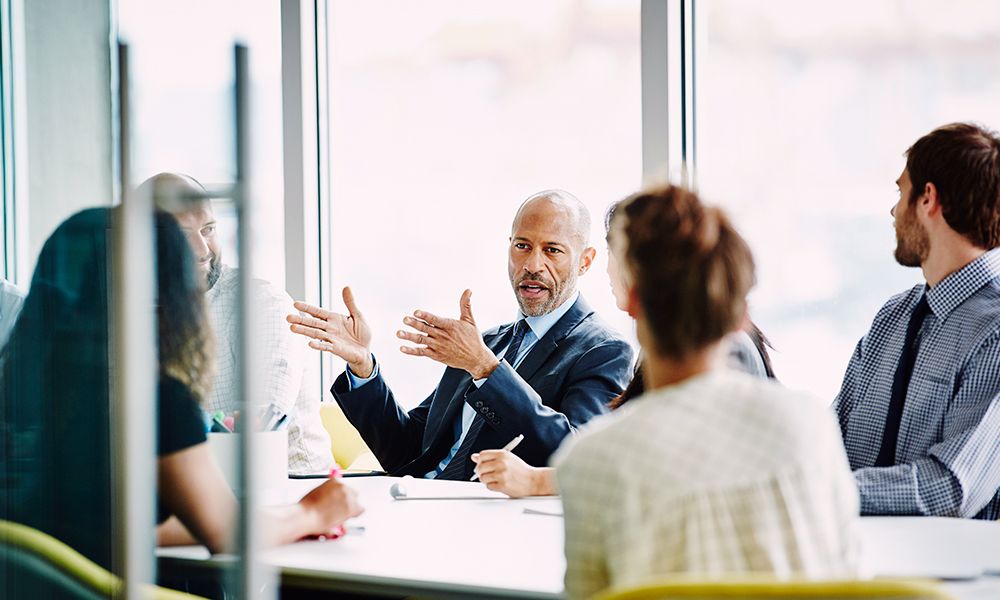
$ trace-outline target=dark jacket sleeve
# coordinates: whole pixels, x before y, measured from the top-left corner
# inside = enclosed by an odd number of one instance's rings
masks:
[[[512,439],[522,433],[525,437],[517,453],[531,465],[546,465],[549,457],[569,434],[595,416],[606,413],[608,403],[624,389],[630,379],[633,351],[624,340],[611,340],[585,351],[569,368],[559,395],[558,411],[543,404],[540,395],[504,360],[477,391],[469,395],[466,400],[503,439]]]
[[[415,459],[421,452],[422,439],[433,394],[418,406],[408,412],[404,411],[396,402],[393,394],[380,374],[364,385],[352,391],[346,373],[341,373],[331,389],[332,394],[353,426],[357,429],[384,469],[391,472]]]

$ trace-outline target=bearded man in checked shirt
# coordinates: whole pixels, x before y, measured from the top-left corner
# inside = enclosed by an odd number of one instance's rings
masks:
[[[895,257],[901,265],[921,268],[926,282],[891,298],[877,314],[869,332],[857,344],[835,404],[846,449],[860,492],[862,513],[877,515],[928,515],[993,519],[1000,517],[1000,207],[1000,135],[975,124],[957,123],[940,127],[919,139],[906,153],[906,166],[898,180],[899,198],[892,210],[897,238]]]
[[[283,290],[266,281],[253,279],[247,293],[253,295],[255,330],[259,337],[253,341],[260,347],[263,363],[257,367],[264,370],[266,385],[264,393],[267,400],[277,411],[288,416],[288,471],[294,474],[326,473],[335,465],[329,436],[322,424],[320,413],[320,388],[309,384],[307,350],[285,326],[284,318],[293,308],[291,297]],[[222,263],[221,248],[217,235],[217,224],[211,204],[202,185],[190,176],[161,172],[139,186],[151,192],[158,208],[174,214],[186,234],[197,264],[206,278],[206,300],[215,335],[215,374],[204,408],[211,413],[217,411],[230,412],[237,408],[236,364],[239,320],[238,315],[238,293],[239,271]]]

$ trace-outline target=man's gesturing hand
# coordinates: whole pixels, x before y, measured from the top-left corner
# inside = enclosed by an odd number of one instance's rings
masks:
[[[342,315],[302,302],[294,302],[295,308],[307,315],[289,315],[285,318],[290,324],[291,331],[310,338],[309,346],[315,349],[329,352],[345,360],[353,373],[359,377],[365,378],[371,376],[374,368],[370,350],[371,332],[355,302],[353,295],[349,287],[344,287],[343,292],[343,300],[349,314]]]
[[[416,330],[416,332],[400,330],[396,333],[398,337],[418,345],[417,347],[403,346],[399,349],[406,354],[416,356],[425,356],[451,367],[461,369],[470,373],[474,379],[481,379],[489,376],[498,365],[499,361],[483,340],[472,314],[471,303],[471,290],[465,290],[460,301],[460,319],[442,318],[427,312],[418,310],[414,312],[413,317],[408,316],[403,319],[404,324]]]

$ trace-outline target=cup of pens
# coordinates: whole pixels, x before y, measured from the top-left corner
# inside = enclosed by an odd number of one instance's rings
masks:
[[[248,432],[251,437],[249,441],[253,445],[255,485],[264,489],[281,487],[287,480],[287,415],[279,413],[269,406],[260,416],[253,431]],[[208,434],[209,447],[227,482],[235,491],[237,483],[238,464],[241,436],[247,433],[240,426],[238,415],[234,422],[227,416],[216,414],[212,416],[212,424]]]

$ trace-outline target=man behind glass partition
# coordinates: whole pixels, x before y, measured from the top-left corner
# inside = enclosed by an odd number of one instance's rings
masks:
[[[320,416],[320,391],[306,382],[306,353],[294,335],[289,332],[284,322],[285,315],[292,310],[292,301],[287,293],[266,281],[254,278],[249,292],[255,294],[257,337],[252,342],[261,349],[265,362],[258,366],[265,371],[267,408],[264,412],[272,426],[284,426],[286,416],[288,431],[288,472],[303,474],[328,472],[334,464],[329,436],[322,424]],[[239,319],[237,302],[239,271],[224,264],[212,203],[205,196],[205,188],[196,180],[184,174],[160,173],[143,183],[140,189],[153,193],[157,206],[175,216],[186,234],[198,264],[206,279],[209,313],[216,335],[216,372],[205,408],[211,413],[218,411],[228,413],[237,408],[236,366]]]
[[[335,382],[331,392],[380,462],[391,474],[468,481],[474,469],[469,455],[484,449],[502,447],[524,435],[515,453],[530,465],[543,466],[565,437],[594,416],[606,412],[608,403],[620,394],[631,373],[632,351],[627,342],[605,325],[577,291],[577,279],[590,268],[596,251],[588,245],[590,219],[586,207],[575,197],[558,189],[534,195],[524,202],[514,218],[509,245],[508,275],[520,309],[515,322],[481,333],[474,319],[469,289],[460,298],[458,319],[445,318],[419,310],[402,321],[414,331],[398,331],[397,336],[416,345],[401,348],[405,354],[427,357],[448,367],[434,392],[414,410],[404,411],[396,402],[370,349],[371,332],[348,287],[344,289],[344,300],[350,315],[342,315],[299,302],[295,305],[308,316],[289,315],[293,331],[311,337],[310,347],[331,352],[346,361],[347,369]]]
[[[860,490],[863,514],[930,515],[992,519],[1000,517],[1000,258],[1000,142],[997,133],[973,124],[958,123],[942,126],[919,139],[906,151],[907,163],[897,182],[900,197],[892,210],[897,240],[895,258],[902,266],[921,267],[926,282],[893,297],[878,312],[869,332],[858,342],[835,403],[847,452]]]

